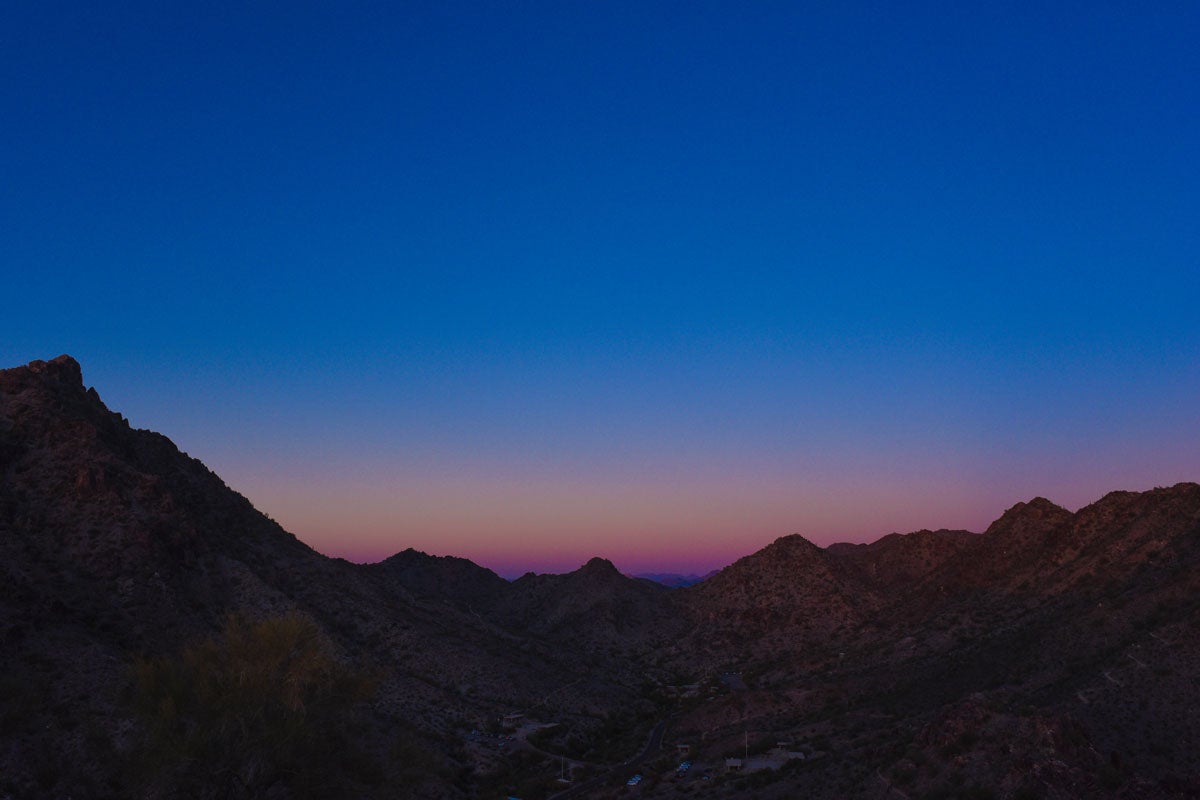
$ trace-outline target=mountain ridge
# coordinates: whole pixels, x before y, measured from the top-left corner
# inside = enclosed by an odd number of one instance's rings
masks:
[[[599,556],[564,575],[527,575],[510,582],[466,559],[404,550],[374,565],[326,558],[287,532],[162,435],[133,428],[84,384],[78,362],[64,356],[0,372],[0,701],[0,795],[102,797],[154,792],[123,765],[138,757],[144,721],[126,704],[137,659],[170,657],[193,642],[218,635],[230,614],[268,621],[297,614],[310,621],[339,661],[379,676],[374,700],[354,726],[376,765],[359,777],[347,776],[346,796],[392,796],[395,789],[428,798],[550,794],[536,775],[558,773],[545,752],[616,765],[636,749],[657,720],[670,719],[673,740],[694,742],[698,757],[714,764],[748,744],[749,729],[767,741],[792,740],[806,756],[805,768],[753,773],[761,798],[880,796],[882,774],[916,795],[941,792],[947,776],[999,796],[1185,798],[1200,791],[1200,758],[1186,744],[1199,734],[1191,676],[1200,668],[1200,486],[1194,483],[1107,495],[1073,513],[1039,497],[1011,506],[981,534],[948,530],[891,534],[869,544],[817,546],[798,534],[784,536],[693,586],[674,589],[625,575]],[[536,749],[502,757],[466,734],[516,710],[557,724]],[[712,785],[713,798],[744,796],[732,777]],[[639,788],[647,797],[674,796],[669,780]],[[281,772],[276,795],[296,795]]]

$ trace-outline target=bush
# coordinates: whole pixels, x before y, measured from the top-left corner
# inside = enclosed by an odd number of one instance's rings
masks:
[[[314,623],[295,613],[254,623],[232,616],[219,636],[188,646],[175,656],[135,662],[133,706],[143,725],[144,737],[130,759],[135,782],[144,784],[149,793],[200,798],[250,798],[285,789],[291,797],[325,797],[343,794],[363,778],[377,774],[368,761],[350,747],[349,729],[357,710],[373,691],[374,681],[335,660]]]

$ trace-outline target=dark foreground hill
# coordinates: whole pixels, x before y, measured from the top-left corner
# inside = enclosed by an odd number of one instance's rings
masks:
[[[343,794],[397,796],[397,784],[416,797],[473,797],[479,790],[474,760],[462,753],[460,734],[504,713],[543,702],[549,687],[577,686],[552,698],[555,717],[602,698],[605,705],[637,702],[628,690],[585,677],[577,659],[519,631],[513,633],[425,588],[438,581],[435,569],[422,582],[407,577],[402,564],[358,565],[321,556],[289,534],[161,435],[132,428],[83,385],[78,363],[67,357],[0,372],[0,716],[0,797],[106,797],[149,792],[184,796],[211,782],[213,797],[298,792],[286,777],[283,757],[264,752],[243,762],[211,765],[212,780],[188,772],[175,782],[146,778],[146,734],[153,721],[138,715],[136,659],[174,658],[208,637],[222,637],[231,614],[254,621],[303,618],[333,659],[370,678],[375,690],[353,721],[361,740],[354,743],[365,766],[344,778]],[[179,764],[194,761],[189,735],[205,720],[178,719]],[[286,720],[276,732],[282,739],[293,735]],[[486,582],[468,575],[477,591],[487,591]],[[216,720],[213,725],[239,725],[239,720]]]
[[[530,575],[511,583],[470,562],[406,551],[375,565],[325,558],[294,538],[161,435],[135,429],[84,386],[79,365],[66,356],[0,372],[0,797],[548,797],[564,788],[556,779],[570,771],[578,780],[575,796],[822,798],[1182,798],[1199,796],[1200,675],[1200,485],[1186,484],[1141,493],[1115,492],[1074,514],[1040,498],[1010,508],[985,533],[926,531],[822,549],[791,535],[696,585],[675,589],[623,576],[600,558],[567,575]],[[554,726],[501,737],[502,717]],[[676,776],[673,744],[689,744],[693,769]],[[635,790],[623,785],[634,768],[646,775]]]

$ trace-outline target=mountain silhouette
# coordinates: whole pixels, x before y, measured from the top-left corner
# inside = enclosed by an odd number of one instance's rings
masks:
[[[889,535],[869,544],[818,547],[800,535],[787,535],[694,585],[678,588],[624,575],[600,557],[565,575],[528,575],[510,582],[465,559],[404,550],[378,564],[360,565],[322,556],[286,531],[161,434],[136,429],[85,386],[79,363],[64,355],[0,373],[0,797],[300,797],[320,773],[321,797],[551,797],[569,760],[581,781],[577,796],[610,797],[635,765],[647,775],[636,792],[655,798],[702,791],[709,797],[908,797],[1183,798],[1200,796],[1196,676],[1200,669],[1200,486],[1190,482],[1143,492],[1113,492],[1074,513],[1040,497],[1010,507],[983,533],[942,530]],[[661,742],[687,744],[698,771],[679,773]],[[508,741],[497,734],[506,719],[547,726]],[[207,731],[263,731],[231,749]],[[265,675],[257,694],[236,694],[234,683]],[[750,752],[744,772],[726,774],[725,759]]]

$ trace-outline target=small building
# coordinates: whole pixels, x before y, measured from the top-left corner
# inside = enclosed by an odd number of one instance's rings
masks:
[[[502,725],[506,728],[515,728],[521,725],[525,715],[521,713],[511,713],[506,715],[502,719]]]
[[[686,756],[690,754],[690,744],[678,743],[676,746],[677,755],[681,756]]]
[[[743,760],[739,758],[726,758],[725,763],[726,770],[729,772],[741,771],[743,767]]]

